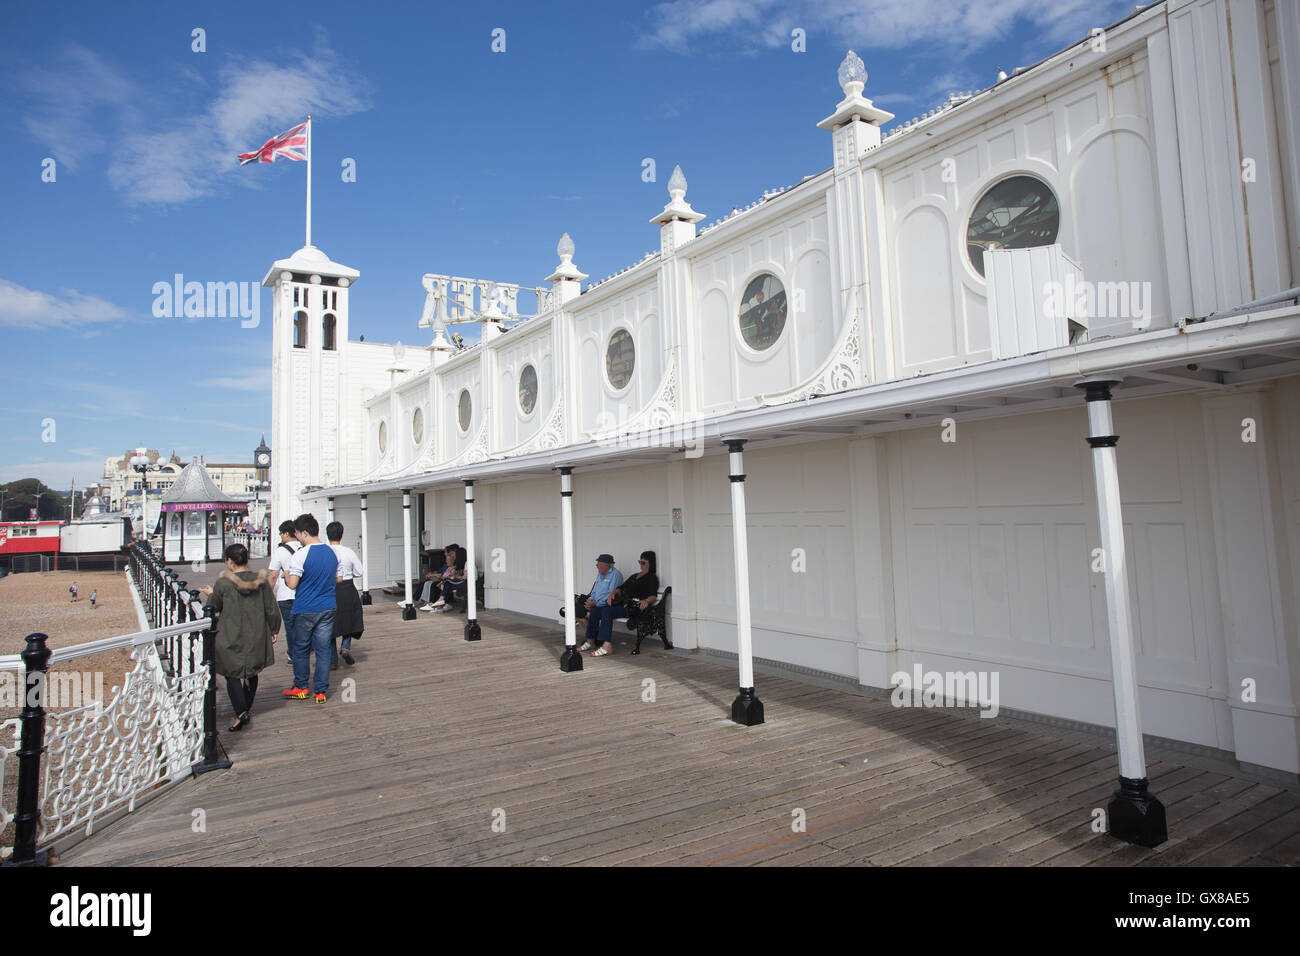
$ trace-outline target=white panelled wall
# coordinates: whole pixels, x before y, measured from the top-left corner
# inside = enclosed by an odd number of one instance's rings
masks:
[[[1085,411],[1079,408],[960,424],[953,442],[944,442],[938,427],[745,451],[754,654],[886,688],[896,670],[998,670],[1002,707],[1112,727],[1114,715],[1103,581],[1092,565],[1099,545]],[[1245,763],[1296,771],[1300,654],[1294,638],[1300,573],[1291,557],[1300,545],[1300,437],[1273,424],[1300,419],[1300,378],[1240,395],[1163,397],[1115,404],[1118,452],[1144,732],[1232,753]],[[674,645],[736,651],[734,562],[728,547],[731,523],[726,455],[712,453],[697,459],[574,472],[575,586],[588,591],[597,553],[609,551],[626,575],[642,550],[655,550],[662,584],[673,586],[670,626]],[[487,605],[554,619],[562,600],[559,476],[476,484],[476,559],[487,575]],[[465,541],[463,492],[455,487],[433,493],[438,545]],[[1256,442],[1241,440],[1244,417],[1257,420]],[[673,508],[683,510],[683,534],[672,533]],[[1242,701],[1244,679],[1258,688],[1255,702]]]

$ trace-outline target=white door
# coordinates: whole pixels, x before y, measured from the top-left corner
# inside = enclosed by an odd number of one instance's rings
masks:
[[[385,532],[386,577],[389,581],[402,582],[405,574],[403,554],[403,516],[402,497],[398,495],[387,498],[387,518]],[[418,557],[419,551],[418,534],[415,524],[415,504],[413,500],[411,511],[411,574],[413,579],[418,575]]]

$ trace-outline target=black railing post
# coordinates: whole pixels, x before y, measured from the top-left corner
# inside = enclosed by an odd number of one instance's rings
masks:
[[[20,747],[18,751],[19,768],[14,853],[4,865],[18,867],[37,867],[46,865],[46,853],[36,851],[37,832],[40,818],[40,762],[44,751],[45,713],[44,707],[47,670],[51,652],[46,645],[47,635],[43,633],[28,634],[26,647],[21,655],[26,667],[24,707],[20,715]]]
[[[210,604],[203,607],[204,615],[210,622],[209,627],[202,634],[203,662],[207,670],[203,709],[204,737],[202,761],[193,765],[192,772],[197,775],[213,770],[230,768],[231,762],[227,759],[217,757],[218,733],[216,727],[216,676],[213,669],[217,623],[217,615],[215,610]]]

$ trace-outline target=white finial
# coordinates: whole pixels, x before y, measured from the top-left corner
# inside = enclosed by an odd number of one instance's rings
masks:
[[[400,363],[403,357],[405,349],[404,345],[399,340],[393,344],[392,350],[395,363]]]
[[[557,282],[565,280],[581,280],[587,278],[586,274],[581,273],[571,261],[575,252],[575,245],[567,232],[562,235],[556,247],[556,251],[561,260],[555,271],[546,280],[550,282]]]
[[[851,99],[861,94],[867,79],[867,73],[863,61],[850,49],[840,65],[838,71],[838,80],[846,97]]]
[[[687,181],[679,164],[675,166],[668,184],[668,190],[670,197],[673,202],[680,202],[684,197],[688,187]]]
[[[560,239],[555,250],[561,259],[562,264],[570,264],[575,251],[575,246],[569,234],[565,232]]]
[[[999,68],[997,72],[996,78],[998,82],[1005,80],[1009,77],[1003,69]]]

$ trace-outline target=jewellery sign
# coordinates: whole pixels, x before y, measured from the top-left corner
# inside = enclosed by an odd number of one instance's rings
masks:
[[[163,503],[161,507],[164,512],[177,511],[247,511],[247,504],[240,502],[201,502],[199,503]]]

